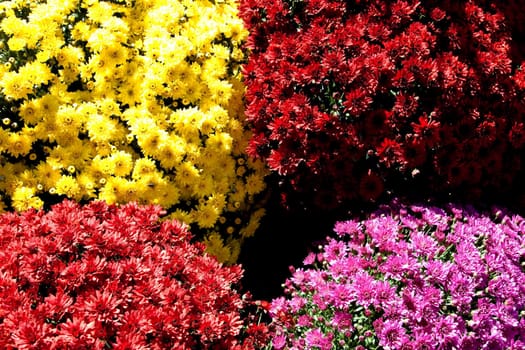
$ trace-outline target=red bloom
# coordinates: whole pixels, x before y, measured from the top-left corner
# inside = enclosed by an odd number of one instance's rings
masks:
[[[391,168],[394,164],[403,165],[404,163],[403,153],[399,144],[399,143],[391,139],[385,138],[381,143],[376,149],[376,152],[379,158],[379,162],[385,164],[386,168]]]
[[[283,7],[283,1],[260,3],[247,0],[264,14],[278,12],[280,17],[271,15],[253,26],[250,34],[259,44],[247,63],[247,116],[255,141],[249,145],[249,153],[260,156],[297,194],[282,197],[293,198],[304,194],[301,200],[331,197],[341,203],[357,198],[360,179],[347,180],[336,165],[349,161],[354,172],[361,175],[369,168],[377,170],[377,176],[386,182],[392,179],[411,179],[411,172],[420,168],[419,183],[431,190],[444,188],[451,184],[450,164],[468,164],[477,160],[476,153],[466,153],[466,147],[456,147],[468,141],[469,147],[504,145],[499,150],[489,149],[488,153],[495,154],[507,163],[519,156],[523,143],[519,125],[524,107],[524,75],[518,66],[523,63],[523,51],[514,39],[523,33],[523,16],[514,1],[496,5],[483,2],[426,2],[411,0],[356,2],[351,5],[340,1],[303,1],[300,6],[292,2]],[[492,187],[486,191],[496,193],[506,183],[496,184],[502,174],[491,173],[495,180],[479,179],[478,187],[490,182]],[[513,177],[523,170],[504,164]],[[348,149],[345,139],[349,134],[355,147]],[[384,110],[391,113],[384,122],[379,117]],[[305,95],[305,100],[294,99],[295,94]],[[362,150],[373,150],[375,157]],[[479,112],[475,119],[469,111]],[[256,14],[247,13],[248,21]],[[386,139],[397,142],[382,143]]]
[[[240,266],[224,267],[214,258],[205,254],[203,245],[190,243],[192,238],[185,225],[169,220],[159,221],[165,212],[159,206],[142,206],[132,203],[118,207],[96,202],[82,206],[70,200],[52,207],[47,213],[32,210],[21,214],[0,214],[0,313],[0,349],[103,349],[108,347],[120,349],[158,349],[171,348],[184,349],[220,347],[226,349],[254,336],[242,331],[254,322],[248,308],[251,304],[250,299],[242,297],[235,289],[242,275]]]
[[[488,146],[492,144],[496,140],[497,134],[496,124],[490,117],[483,121],[476,127],[476,132],[479,138],[480,145],[484,146]]]
[[[359,88],[349,92],[345,94],[345,100],[343,104],[347,112],[353,115],[359,115],[368,109],[372,102],[372,98],[367,94],[365,90]]]
[[[412,128],[414,132],[414,135],[424,140],[427,145],[432,146],[439,141],[439,136],[438,131],[441,124],[437,121],[436,121],[424,114],[424,115],[418,118],[418,123],[411,123]]]

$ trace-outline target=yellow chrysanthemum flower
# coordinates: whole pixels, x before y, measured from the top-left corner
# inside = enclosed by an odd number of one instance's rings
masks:
[[[132,178],[136,180],[140,179],[142,177],[154,174],[157,170],[157,165],[156,165],[154,160],[150,158],[144,157],[146,158],[141,158],[136,160],[132,171]]]
[[[43,201],[39,197],[35,196],[35,189],[28,187],[17,187],[11,197],[12,201],[12,206],[18,211],[23,211],[27,210],[31,208],[38,209],[36,210],[43,208]]]
[[[206,229],[214,227],[218,220],[220,216],[220,212],[219,212],[218,208],[214,207],[210,205],[203,204],[198,206],[194,214],[194,218],[199,227]]]
[[[110,141],[116,138],[117,130],[117,122],[106,115],[100,114],[93,114],[86,122],[86,128],[89,134],[90,140],[96,142],[105,142]]]
[[[89,172],[81,172],[76,178],[77,182],[81,188],[81,192],[85,198],[90,199],[92,199],[96,198],[96,191],[98,187],[97,181],[93,178]]]
[[[184,145],[179,142],[172,137],[168,139],[160,145],[158,152],[155,153],[157,159],[159,159],[161,165],[164,169],[169,170],[177,168],[180,164],[184,156]]]
[[[50,120],[55,117],[56,114],[60,105],[60,101],[59,97],[51,94],[47,94],[38,99],[34,100],[38,113],[44,120]]]
[[[98,198],[110,204],[114,204],[118,202],[118,196],[117,196],[119,189],[119,181],[123,179],[118,179],[114,177],[104,178],[103,184],[99,189],[99,193]]]
[[[19,132],[17,133],[10,133],[8,137],[8,141],[6,146],[6,150],[11,156],[16,157],[23,156],[27,155],[30,151],[32,146],[33,139],[27,135]]]
[[[177,183],[184,185],[191,185],[196,182],[199,177],[199,170],[192,164],[184,160],[177,169],[175,177]]]
[[[248,194],[250,195],[254,195],[258,193],[262,192],[265,187],[265,185],[264,178],[258,173],[254,173],[245,177],[246,185],[245,187]]]
[[[0,80],[0,88],[2,89],[2,93],[8,98],[17,100],[26,98],[30,94],[33,92],[33,85],[25,77],[20,74],[16,72],[7,72],[3,74]]]
[[[226,262],[231,261],[232,256],[230,249],[224,245],[224,241],[218,233],[214,232],[209,234],[204,238],[204,242],[206,246],[206,252],[211,255],[217,257],[219,261]]]
[[[55,187],[56,193],[60,195],[64,195],[70,198],[78,200],[81,198],[81,190],[80,186],[77,181],[73,176],[67,175],[62,175],[56,182]]]
[[[21,105],[19,111],[19,116],[23,119],[26,124],[30,125],[34,125],[39,122],[41,118],[38,112],[38,108],[34,101],[35,100],[24,100],[24,101]]]
[[[133,168],[133,159],[131,154],[124,151],[116,151],[109,156],[108,160],[111,164],[111,171],[110,173],[116,176],[124,177],[130,174]]]
[[[30,84],[32,86],[37,86],[46,84],[55,77],[51,71],[50,67],[42,62],[34,62],[28,63],[21,67],[18,72],[20,78],[26,80],[26,84]]]
[[[60,170],[54,167],[50,164],[46,162],[42,161],[35,167],[35,175],[39,180],[40,183],[44,186],[44,190],[48,190],[53,187],[55,187],[56,182],[60,179],[61,175]]]

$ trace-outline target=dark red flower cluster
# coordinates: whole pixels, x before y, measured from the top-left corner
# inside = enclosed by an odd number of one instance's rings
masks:
[[[0,348],[8,349],[255,349],[266,341],[266,327],[257,323],[247,295],[242,295],[235,289],[243,275],[240,266],[223,266],[214,258],[205,254],[203,244],[191,244],[191,235],[185,226],[174,220],[160,220],[163,213],[160,207],[131,204],[120,206],[109,206],[101,201],[82,206],[69,200],[56,205],[48,212],[31,210],[23,213],[5,213],[0,216]]]
[[[524,33],[521,1],[510,1],[503,4],[482,0],[458,2],[449,0],[422,1],[412,0],[383,1],[301,0],[242,0],[239,12],[251,34],[247,44],[251,54],[243,69],[247,90],[247,115],[253,129],[253,136],[248,148],[249,154],[265,159],[271,168],[297,192],[315,194],[319,198],[335,198],[334,205],[350,200],[375,200],[386,190],[395,190],[397,185],[447,192],[458,190],[476,197],[480,192],[497,193],[511,188],[522,169],[521,160],[525,143],[525,69],[523,49],[518,36]]]

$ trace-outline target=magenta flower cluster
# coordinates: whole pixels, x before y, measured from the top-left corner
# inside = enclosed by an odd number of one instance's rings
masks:
[[[318,253],[311,253],[304,261],[304,267],[296,269],[285,284],[285,296],[273,300],[270,311],[273,318],[273,346],[277,349],[367,349],[371,348],[400,349],[525,349],[525,218],[500,210],[493,210],[488,214],[479,212],[470,207],[448,205],[442,208],[422,205],[406,205],[395,202],[389,206],[385,206],[363,221],[354,220],[338,222],[334,229],[339,238],[330,238]]]

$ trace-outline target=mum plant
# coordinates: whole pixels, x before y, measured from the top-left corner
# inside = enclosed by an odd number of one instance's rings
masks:
[[[95,201],[83,206],[71,200],[66,200],[47,211],[31,209],[21,213],[11,212],[0,214],[0,348],[6,349],[255,349],[265,342],[265,326],[258,323],[249,295],[241,295],[238,288],[242,273],[240,265],[224,266],[213,257],[205,253],[203,243],[191,243],[192,236],[187,226],[176,220],[159,220],[165,213],[160,206],[130,203],[118,206]]]
[[[523,32],[523,14],[520,1],[510,1],[503,4],[481,0],[463,2],[402,0],[395,1],[281,0],[274,1],[242,0],[239,13],[250,33],[246,46],[250,51],[249,60],[244,66],[248,119],[254,131],[247,152],[264,160],[285,185],[290,197],[301,192],[305,201],[335,207],[347,201],[372,201],[403,186],[421,191],[466,193],[470,198],[524,187],[516,179],[523,171],[521,159],[525,143],[524,59],[520,36]]]
[[[442,208],[426,205],[405,205],[394,201],[363,220],[338,221],[334,229],[337,237],[329,238],[317,253],[313,252],[304,261],[304,267],[292,269],[293,275],[285,282],[285,295],[272,301],[270,310],[274,327],[274,349],[523,349],[525,345],[525,218],[497,209],[488,212],[480,212],[471,207],[449,205]]]
[[[245,59],[245,50],[241,47],[247,36],[233,0],[221,2],[165,0],[101,1],[82,0],[22,1],[14,0],[0,2],[0,204],[4,209],[21,211],[30,208],[41,208],[67,198],[82,202],[99,198],[111,204],[134,201],[161,205],[175,218],[191,225],[193,233],[206,242],[209,252],[230,263],[236,261],[242,239],[252,236],[264,211],[254,208],[256,198],[264,189],[265,166],[247,156],[245,150],[249,136],[244,120],[240,65]]]

